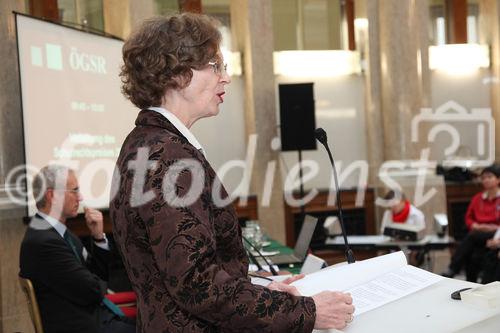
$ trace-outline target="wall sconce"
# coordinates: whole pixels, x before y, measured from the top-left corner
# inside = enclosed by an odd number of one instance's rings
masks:
[[[274,52],[274,73],[277,75],[297,77],[327,77],[347,75],[357,73],[361,73],[360,56],[358,52],[354,51],[332,50],[327,50],[323,51],[282,51]]]
[[[241,76],[242,74],[241,57],[241,53],[239,52],[232,52],[227,49],[223,47],[222,46],[221,50],[224,60],[227,64],[228,66],[227,71],[230,76]]]
[[[461,75],[471,73],[480,68],[487,68],[490,66],[489,51],[489,47],[486,45],[472,44],[445,44],[447,45],[431,46],[429,48],[429,66],[431,70],[440,70],[452,75]]]

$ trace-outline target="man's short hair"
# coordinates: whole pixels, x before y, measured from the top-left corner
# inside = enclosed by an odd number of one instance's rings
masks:
[[[399,191],[389,190],[386,194],[385,193],[384,200],[389,201],[396,199],[402,200],[406,200],[405,194],[403,192]]]
[[[46,190],[50,188],[54,189],[57,185],[58,177],[64,177],[63,180],[67,179],[69,172],[73,170],[65,166],[59,165],[49,165],[42,168],[34,178],[32,184],[33,196],[35,200],[36,206],[39,209],[46,205],[46,200],[45,196]],[[63,186],[67,186],[65,181]]]
[[[500,168],[498,165],[494,164],[491,165],[483,169],[480,175],[482,176],[483,174],[488,173],[489,173],[493,174],[496,178],[500,178]]]

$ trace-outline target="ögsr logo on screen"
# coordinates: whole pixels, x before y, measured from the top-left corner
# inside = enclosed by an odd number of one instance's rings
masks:
[[[43,53],[42,47],[36,46],[31,46],[30,50],[31,52],[31,62],[33,66],[44,67],[44,58],[45,60],[45,67],[48,69],[61,71],[64,69],[63,58],[63,51],[61,46],[56,44],[46,43]],[[80,51],[75,47],[71,47],[70,51],[68,54],[68,62],[70,68],[77,71],[88,72],[99,74],[106,74],[106,60],[104,57],[90,54]]]

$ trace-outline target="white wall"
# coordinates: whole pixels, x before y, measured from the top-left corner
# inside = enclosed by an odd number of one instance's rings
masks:
[[[319,79],[307,78],[296,79],[284,77],[276,77],[276,92],[280,83],[305,82],[314,82],[314,92],[316,103],[316,121],[317,127],[323,127],[329,136],[329,143],[335,158],[340,177],[343,170],[352,162],[358,160],[367,160],[364,112],[364,99],[363,76],[352,75],[334,78],[323,78]],[[227,86],[226,98],[217,117],[200,120],[192,128],[194,134],[206,150],[208,159],[217,172],[224,164],[234,159],[245,160],[248,139],[245,135],[244,116],[244,85],[242,77],[233,77],[231,84]],[[302,158],[317,161],[319,165],[319,173],[304,185],[306,189],[316,188],[327,189],[331,180],[331,172],[329,160],[325,150],[318,143],[318,150],[304,152]],[[234,168],[226,174],[222,180],[228,192],[233,192],[240,183],[244,171],[240,168]],[[297,153],[291,152],[282,153],[282,168],[285,172],[297,162]],[[353,173],[341,184],[344,188],[358,185],[358,173]],[[279,116],[278,99],[278,93],[276,93],[276,108]]]
[[[276,111],[279,119],[278,83],[314,82],[314,92],[316,104],[316,127],[323,127],[327,132],[331,149],[337,164],[339,175],[353,162],[367,159],[363,77],[358,75],[330,78],[304,78],[276,77]],[[233,77],[232,82],[227,88],[226,98],[217,117],[201,120],[193,126],[193,132],[206,150],[208,159],[216,171],[228,161],[245,159],[248,139],[245,135],[244,114],[244,83],[242,77]],[[490,103],[489,70],[482,70],[467,76],[450,76],[438,71],[432,72],[432,108],[435,109],[449,100],[455,101],[467,109],[489,107]],[[317,151],[303,151],[303,159],[318,161],[319,173],[305,184],[306,191],[313,188],[326,189],[331,183],[331,171],[328,157],[322,146],[318,144]],[[442,160],[444,150],[450,143],[450,137],[444,133],[439,135],[432,147],[431,159]],[[239,168],[234,168],[224,176],[223,182],[230,193],[234,191],[240,182],[244,171]],[[476,150],[476,145],[474,128],[457,125],[463,144],[472,148],[473,154]],[[285,173],[297,163],[298,154],[294,152],[281,153],[282,170]],[[358,186],[359,173],[355,172],[347,177],[340,185],[344,188]]]
[[[433,71],[431,75],[431,80],[432,108],[435,110],[448,101],[454,101],[463,107],[469,112],[476,108],[490,108],[490,93],[492,81],[489,69],[481,69],[469,74],[459,75],[455,76],[438,71]],[[474,155],[478,155],[477,132],[477,121],[472,120],[471,122],[453,122],[453,112],[449,112],[450,116],[450,120],[448,123],[457,129],[460,137],[460,144],[462,145]],[[445,157],[444,151],[452,142],[451,136],[443,132],[437,136],[431,150],[431,159],[442,161]]]
[[[347,76],[328,78],[301,78],[277,77],[276,84],[276,90],[279,83],[314,82],[314,94],[316,106],[316,126],[321,127],[327,132],[329,145],[336,163],[340,180],[342,172],[353,162],[360,160],[366,161],[367,157],[366,146],[366,129],[364,113],[364,84],[362,75],[352,75]],[[319,171],[316,176],[304,184],[306,190],[314,188],[325,189],[329,187],[332,173],[328,156],[322,145],[318,143],[317,151],[303,151],[303,160],[310,160],[317,161],[319,165]],[[282,152],[283,171],[287,171],[298,162],[298,152]],[[358,185],[358,173],[354,173],[339,184],[343,188],[354,187]],[[278,97],[277,93],[277,109],[279,114]]]

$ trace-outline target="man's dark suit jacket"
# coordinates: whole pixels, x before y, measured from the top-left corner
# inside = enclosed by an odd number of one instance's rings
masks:
[[[70,332],[93,333],[97,332],[100,321],[101,302],[106,288],[105,281],[107,272],[105,263],[109,255],[107,251],[94,246],[94,257],[90,253],[86,261],[79,261],[72,250],[60,234],[44,219],[40,215],[35,215],[30,224],[21,245],[20,260],[20,275],[31,280],[35,290],[40,309],[44,331],[46,333]],[[83,246],[79,239],[73,234],[73,239],[78,253],[82,254]]]
[[[113,179],[112,193],[116,193],[110,204],[110,214],[113,224],[114,239],[121,251],[128,274],[137,295],[138,309],[137,326],[140,333],[177,332],[311,332],[315,321],[315,303],[310,297],[296,297],[284,292],[272,291],[264,287],[252,285],[247,276],[248,261],[243,245],[237,217],[232,204],[220,207],[215,204],[212,191],[216,174],[204,156],[161,114],[146,110],[140,112],[136,121],[136,127],[124,141],[117,163],[117,173]],[[201,195],[190,205],[177,207],[166,202],[165,198],[174,194],[184,197],[191,188],[192,174],[187,171],[180,172],[177,176],[165,177],[171,168],[183,160],[192,164],[200,163],[203,171],[202,181],[196,181],[201,187]],[[140,148],[144,148],[147,154],[146,158],[157,163],[156,168],[148,170],[145,179],[128,167],[138,158]],[[131,200],[133,191],[138,194],[135,199],[147,199],[149,194],[141,193],[153,193],[153,198],[143,205]],[[220,191],[222,199],[228,196],[223,187]]]

